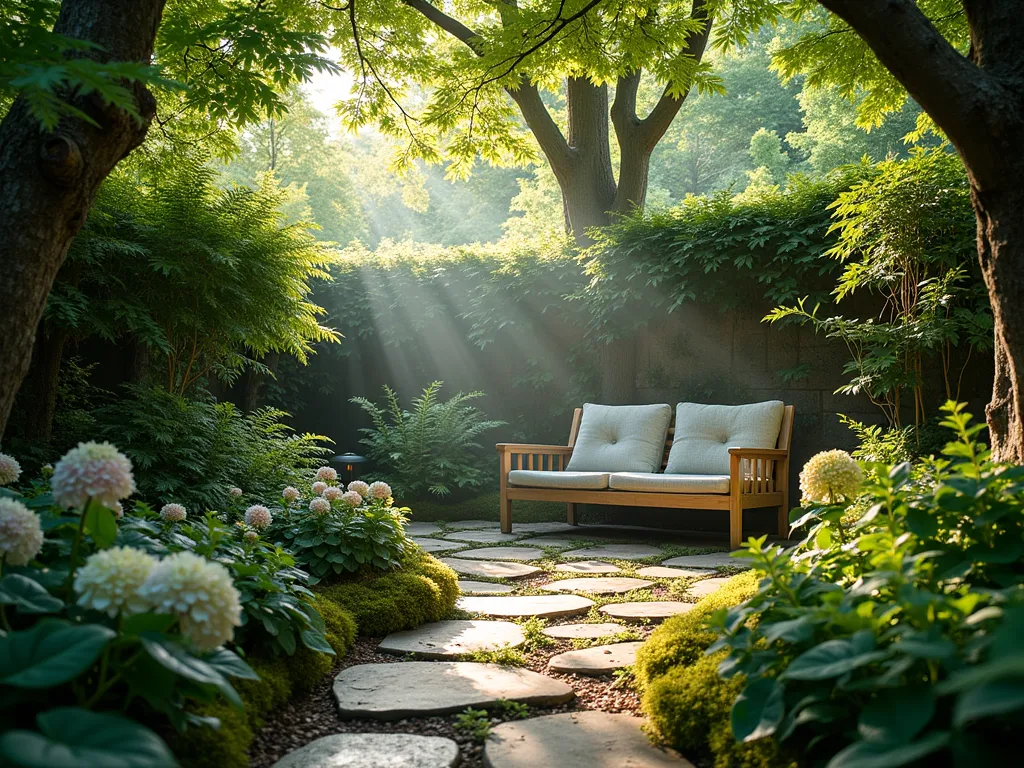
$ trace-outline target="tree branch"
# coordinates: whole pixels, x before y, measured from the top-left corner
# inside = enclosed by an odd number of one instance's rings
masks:
[[[949,137],[973,171],[994,179],[1003,172],[1002,164],[984,144],[982,125],[990,124],[994,104],[1009,98],[1002,84],[955,49],[943,36],[912,0],[820,0],[820,4],[850,25],[872,50],[881,62]]]
[[[484,55],[479,35],[460,21],[446,14],[437,7],[424,0],[401,0],[405,5],[417,11],[430,21],[443,30],[447,32],[464,43],[479,56]]]
[[[615,95],[610,112],[612,121],[616,128],[617,132],[631,124],[639,124],[636,112],[637,93],[641,78],[641,72],[639,69],[622,76],[617,79]]]
[[[561,180],[566,180],[571,172],[572,152],[564,136],[541,99],[538,88],[524,76],[517,88],[507,88],[506,91],[518,106],[528,126],[540,145],[556,176]]]
[[[650,152],[665,134],[687,97],[688,91],[679,96],[670,96],[670,87],[666,86],[662,96],[654,108],[641,123],[641,140],[645,148]],[[704,23],[701,31],[690,36],[687,40],[685,48],[680,53],[693,59],[696,63],[700,63],[707,46],[712,25],[712,16],[706,0],[693,0],[690,19]]]

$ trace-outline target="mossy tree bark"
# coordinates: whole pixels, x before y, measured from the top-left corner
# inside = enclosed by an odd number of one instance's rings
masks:
[[[73,237],[83,225],[100,184],[121,159],[142,142],[155,111],[155,99],[143,86],[132,84],[139,120],[94,98],[74,93],[65,95],[69,102],[95,121],[95,125],[73,117],[64,118],[53,132],[43,132],[24,98],[18,98],[0,124],[0,266],[0,401],[0,435],[4,430],[17,392],[29,368],[35,337],[50,289]],[[53,31],[70,38],[85,41],[96,47],[84,54],[104,60],[149,63],[165,0],[64,0]]]
[[[959,153],[967,170],[977,222],[978,253],[994,316],[995,382],[987,417],[994,456],[1000,460],[1024,464],[1024,218],[1024,194],[1020,180],[1024,174],[1024,17],[1016,0],[963,0],[972,45],[966,57],[952,47],[912,0],[819,0],[820,4],[847,22],[945,133]]]

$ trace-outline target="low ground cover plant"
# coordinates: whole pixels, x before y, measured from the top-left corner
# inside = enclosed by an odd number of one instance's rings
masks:
[[[856,494],[834,488],[822,493],[838,475],[823,465],[819,477],[807,478],[811,502],[795,525],[806,530],[806,539],[792,551],[765,545],[764,539],[750,539],[745,554],[763,579],[756,594],[738,607],[718,611],[711,619],[719,638],[708,652],[725,654],[718,671],[742,689],[730,713],[733,733],[740,742],[776,741],[798,756],[799,765],[839,768],[915,765],[995,765],[1013,761],[1024,704],[1024,521],[1024,468],[995,464],[977,437],[983,427],[972,422],[962,405],[946,404],[942,424],[956,436],[939,457],[919,464],[871,465]],[[864,513],[851,522],[848,511],[856,496]]]

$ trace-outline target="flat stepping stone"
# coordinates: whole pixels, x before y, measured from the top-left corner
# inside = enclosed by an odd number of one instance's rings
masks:
[[[615,714],[593,710],[552,715],[504,723],[495,727],[486,741],[484,758],[487,768],[551,768],[557,766],[585,766],[589,768],[694,768],[693,764],[675,752],[654,746],[642,728],[643,719],[626,714]]]
[[[447,527],[454,530],[486,529],[493,528],[500,531],[500,524],[498,520],[491,521],[481,520],[464,520],[460,521],[452,521],[447,523]]]
[[[593,573],[616,573],[620,571],[618,567],[612,564],[596,560],[585,560],[558,564],[555,568],[556,571],[562,572],[595,574]]]
[[[471,549],[459,553],[460,558],[465,558],[487,560],[516,560],[529,561],[543,558],[543,551],[537,548],[510,546],[497,546],[495,547]]]
[[[439,559],[460,575],[479,576],[497,578],[515,578],[533,575],[541,572],[540,568],[520,563],[508,563],[470,560],[464,560],[459,558],[447,557]]]
[[[409,539],[424,551],[429,553],[441,551],[458,550],[466,547],[467,545],[454,542],[445,541],[441,539],[425,538],[416,538],[414,537]]]
[[[415,629],[391,634],[384,638],[378,646],[379,651],[398,654],[414,653],[429,659],[449,659],[478,651],[493,651],[505,647],[518,647],[526,641],[523,631],[517,624],[505,621],[456,620],[427,623]]]
[[[504,700],[539,706],[555,706],[571,700],[574,695],[572,688],[565,683],[524,668],[469,662],[443,661],[411,661],[399,663],[361,664],[344,669],[334,678],[333,691],[341,717],[345,719],[368,718],[387,721],[456,713],[468,708],[489,708]]]
[[[626,630],[622,625],[611,623],[593,623],[589,624],[570,624],[547,627],[542,630],[543,634],[553,638],[564,639],[596,639],[614,636]]]
[[[541,586],[542,590],[556,592],[585,592],[595,594],[620,594],[651,586],[652,582],[630,577],[597,577],[593,578],[580,578],[559,580]]]
[[[514,530],[525,531],[531,533],[572,533],[581,531],[581,526],[573,526],[563,522],[537,522],[531,523],[514,524]],[[578,538],[586,538],[582,536]]]
[[[427,536],[440,533],[441,529],[437,523],[429,522],[410,522],[405,525],[405,532],[407,536]]]
[[[456,607],[471,613],[478,613],[486,616],[502,618],[520,618],[537,617],[556,618],[586,614],[594,604],[592,600],[576,595],[543,595],[541,596],[498,596],[462,597],[458,598]]]
[[[524,533],[514,534],[507,534],[503,533],[499,530],[469,530],[458,532],[445,534],[444,538],[449,540],[462,542],[485,543],[489,543],[516,542],[523,537]]]
[[[687,590],[687,593],[695,597],[702,598],[716,591],[730,580],[728,577],[718,577],[703,580],[690,585]]]
[[[541,547],[539,548],[549,547],[561,549],[565,549],[574,546],[574,540],[552,537],[548,538],[544,537],[532,537],[534,538],[522,539],[517,543],[522,546]]]
[[[635,623],[643,623],[647,620],[651,623],[660,623],[665,619],[678,614],[687,612],[693,608],[693,604],[668,601],[653,601],[649,602],[630,602],[604,605],[598,610],[605,615]]]
[[[677,567],[710,568],[716,569],[722,567],[741,568],[746,569],[750,567],[748,561],[730,557],[729,552],[717,552],[708,554],[680,556],[663,561],[662,565]]]
[[[548,666],[551,671],[592,676],[609,675],[616,670],[633,665],[636,661],[636,651],[644,642],[624,642],[565,652],[550,658]]]
[[[638,560],[661,555],[662,549],[648,545],[626,544],[607,544],[575,550],[564,553],[564,557],[581,558],[597,558],[627,560]]]
[[[272,768],[453,768],[458,765],[460,758],[457,742],[447,738],[400,733],[387,734],[381,733],[352,734],[331,735],[320,738],[292,752],[273,764]]]
[[[692,578],[717,573],[716,569],[704,568],[676,568],[661,566],[648,566],[637,570],[637,574],[645,578],[663,579],[686,578]]]
[[[461,594],[491,595],[504,594],[513,592],[513,587],[505,584],[459,579],[458,584]]]

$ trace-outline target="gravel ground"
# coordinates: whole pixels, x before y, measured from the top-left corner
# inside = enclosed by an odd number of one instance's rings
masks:
[[[265,726],[256,735],[250,751],[251,768],[268,768],[287,753],[323,736],[338,733],[407,733],[449,737],[459,744],[462,760],[460,768],[482,768],[482,746],[454,728],[455,715],[385,722],[365,719],[343,720],[337,714],[331,690],[334,676],[342,669],[359,664],[376,663],[401,663],[401,657],[375,652],[380,639],[360,638],[330,676],[325,677],[308,695],[294,699],[268,717]],[[527,657],[527,667],[568,683],[577,692],[574,700],[562,706],[550,708],[530,707],[530,717],[579,710],[597,709],[614,713],[639,711],[639,702],[635,691],[612,676],[596,678],[546,672],[546,665],[551,656],[574,648],[570,641],[555,641],[552,645],[534,651]],[[652,627],[630,626],[632,630],[646,638]],[[551,622],[550,625],[576,623],[580,618]],[[493,723],[501,722],[495,717]]]

